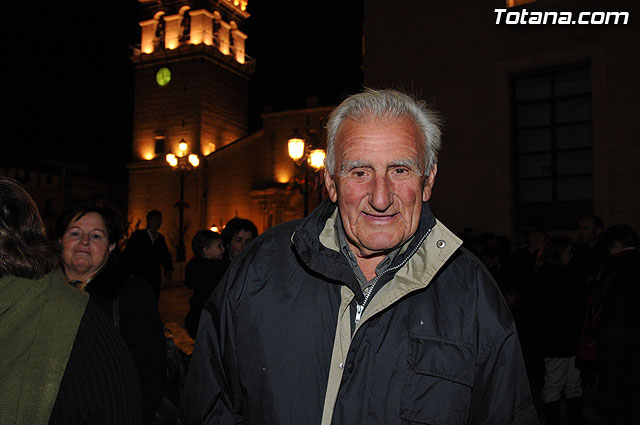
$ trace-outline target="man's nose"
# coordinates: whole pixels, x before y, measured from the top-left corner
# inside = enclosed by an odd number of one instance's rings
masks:
[[[90,241],[90,235],[88,234],[83,234],[81,238],[81,243],[84,245],[88,245]]]
[[[374,185],[372,189],[371,199],[370,203],[372,207],[378,211],[384,211],[393,203],[392,189],[391,185],[386,176],[377,176],[374,181]]]

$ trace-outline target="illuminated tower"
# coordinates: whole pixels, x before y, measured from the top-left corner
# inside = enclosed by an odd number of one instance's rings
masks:
[[[165,216],[160,230],[175,246],[179,199],[183,199],[187,247],[194,232],[205,225],[207,198],[207,161],[201,161],[201,165],[184,179],[184,197],[180,198],[180,179],[164,159],[167,153],[181,154],[178,145],[182,140],[187,143],[189,153],[196,153],[202,158],[232,142],[247,135],[248,125],[249,77],[253,70],[253,61],[245,55],[246,36],[241,29],[248,17],[246,0],[140,0],[146,19],[141,22],[141,44],[134,49],[132,57],[136,69],[132,156],[132,162],[129,166],[129,228],[144,227],[146,211],[159,209]]]

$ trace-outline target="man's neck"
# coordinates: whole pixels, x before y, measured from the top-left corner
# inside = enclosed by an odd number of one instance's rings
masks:
[[[383,261],[386,256],[386,253],[377,254],[373,256],[360,256],[356,247],[350,247],[355,256],[356,260],[366,279],[369,281],[375,277],[376,277],[376,267]]]

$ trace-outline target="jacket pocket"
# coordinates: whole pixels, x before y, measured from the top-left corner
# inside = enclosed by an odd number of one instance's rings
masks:
[[[404,386],[400,412],[400,418],[407,423],[415,423],[441,425],[457,425],[466,423],[470,402],[474,373],[474,365],[472,347],[461,343],[432,338],[409,336],[409,343],[407,378]]]

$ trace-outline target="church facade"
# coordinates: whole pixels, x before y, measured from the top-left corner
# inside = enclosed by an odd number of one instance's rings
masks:
[[[191,257],[190,242],[196,231],[216,226],[219,230],[230,219],[237,216],[253,220],[260,233],[273,225],[303,216],[303,170],[288,157],[287,142],[296,129],[305,134],[322,134],[324,121],[332,108],[311,108],[294,111],[263,114],[263,129],[252,134],[248,133],[249,80],[254,68],[254,60],[245,54],[246,35],[242,29],[247,18],[246,1],[159,1],[140,0],[145,9],[146,19],[141,22],[141,42],[132,58],[136,69],[132,160],[129,166],[129,196],[128,211],[129,231],[144,227],[146,213],[153,209],[161,210],[164,218],[161,232],[167,236],[170,247],[186,246],[186,260]],[[308,206],[313,207],[322,195],[321,180],[318,173],[307,173]],[[198,155],[198,166],[171,167],[166,160],[167,153],[186,159],[188,155]]]

